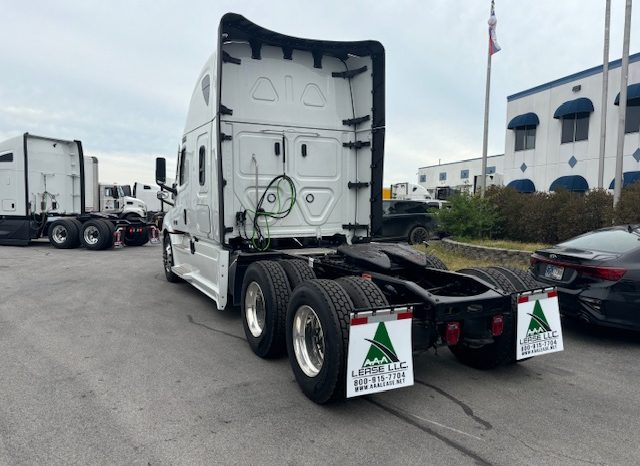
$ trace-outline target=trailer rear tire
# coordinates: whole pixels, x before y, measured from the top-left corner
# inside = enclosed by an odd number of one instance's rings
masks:
[[[175,265],[173,257],[173,253],[172,246],[169,234],[165,234],[163,241],[163,266],[166,278],[168,282],[174,283],[178,283],[182,281],[182,280],[177,274],[172,271],[172,267]]]
[[[426,257],[427,267],[440,270],[448,270],[448,267],[446,265],[441,259],[434,255],[426,252],[422,254]]]
[[[90,250],[100,250],[105,249],[111,245],[113,240],[113,237],[110,226],[106,222],[99,219],[94,219],[86,221],[82,226],[80,237],[81,242],[84,247]]]
[[[498,337],[494,337],[494,343],[478,348],[470,348],[462,344],[449,347],[458,360],[465,364],[478,369],[490,369],[496,366],[516,362],[515,343],[515,321],[513,312],[505,315],[503,334]],[[519,279],[513,270],[501,267],[490,267],[486,268],[472,268],[462,269],[457,272],[478,277],[506,293],[511,294],[527,289],[524,282]],[[514,310],[515,299],[512,299],[511,305]]]
[[[303,282],[294,290],[289,303],[286,319],[286,340],[289,359],[295,377],[303,393],[315,403],[322,404],[346,398],[346,376],[350,314],[355,307],[344,288],[334,280],[316,279]]]
[[[292,290],[296,288],[301,283],[307,280],[316,279],[316,275],[313,269],[308,264],[306,261],[299,259],[288,259],[277,262],[279,263],[285,272]]]
[[[506,278],[507,276],[518,291],[522,291],[534,289],[544,288],[544,285],[536,281],[530,273],[524,270],[500,266],[491,267],[489,268],[502,273]]]
[[[386,297],[377,285],[371,281],[355,276],[350,276],[337,279],[336,282],[340,284],[347,293],[353,304],[356,309],[361,308],[374,308],[388,306],[388,301]]]
[[[286,349],[285,334],[285,319],[291,290],[285,272],[278,262],[270,261],[257,261],[250,265],[245,274],[242,287],[242,301],[241,308],[243,327],[248,343],[255,354],[262,358],[274,358],[284,355]]]
[[[60,219],[55,221],[49,226],[48,233],[49,242],[56,248],[61,249],[70,249],[75,248],[80,244],[79,237],[79,229],[76,223],[75,219]]]

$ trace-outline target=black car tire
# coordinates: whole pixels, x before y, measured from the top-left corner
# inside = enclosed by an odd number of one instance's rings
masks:
[[[76,223],[75,219],[58,219],[50,224],[48,230],[48,237],[51,244],[58,249],[70,249],[75,248],[80,244],[79,237],[79,229]]]
[[[273,261],[258,261],[253,263],[248,267],[243,280],[241,311],[244,331],[248,342],[253,352],[261,358],[274,358],[282,356],[286,350],[285,335],[285,321],[288,303],[291,292],[286,273],[278,263]],[[261,297],[257,294],[253,306],[263,305],[264,314],[262,328],[255,329],[252,323],[259,318],[249,314],[254,314],[247,308],[251,303],[247,301],[247,295],[252,289],[256,294],[259,290]],[[259,334],[254,334],[252,330],[261,330]]]
[[[316,277],[314,270],[310,267],[306,261],[299,259],[286,259],[278,262],[285,272],[292,290],[296,288],[301,283],[307,280],[315,279]]]
[[[321,404],[344,399],[346,394],[346,371],[348,348],[349,326],[350,313],[354,310],[353,304],[344,288],[336,281],[321,279],[316,279],[304,282],[294,290],[289,303],[286,319],[286,340],[289,359],[295,378],[304,394],[315,403]],[[311,308],[322,329],[323,358],[318,372],[313,376],[308,375],[299,363],[294,342],[294,323],[299,312],[303,312],[306,307]],[[300,346],[302,340],[297,340]]]
[[[423,226],[414,226],[408,236],[408,243],[414,245],[421,244],[427,241],[430,237],[429,230]]]

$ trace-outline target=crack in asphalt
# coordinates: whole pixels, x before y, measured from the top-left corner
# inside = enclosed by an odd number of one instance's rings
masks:
[[[456,404],[461,407],[464,413],[479,424],[483,426],[485,430],[492,430],[493,428],[492,424],[478,416],[474,412],[472,408],[461,400],[450,394],[438,387],[414,378],[414,382],[423,385],[432,389],[441,395],[452,401]]]
[[[493,464],[476,453],[472,451],[463,445],[425,426],[419,422],[410,414],[379,402],[366,395],[363,399],[392,415],[434,437],[466,456],[474,460],[478,465],[487,466],[493,466]]]
[[[225,331],[212,327],[209,326],[203,323],[195,321],[191,315],[187,314],[188,322],[194,325],[200,326],[212,331],[223,334],[227,336],[242,340],[245,340],[245,338]]]

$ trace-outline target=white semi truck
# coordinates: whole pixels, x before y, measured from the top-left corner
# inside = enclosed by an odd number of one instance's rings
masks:
[[[27,245],[33,239],[47,236],[54,247],[64,249],[74,248],[81,245],[92,250],[106,249],[114,245],[144,245],[154,233],[154,227],[138,219],[126,219],[118,215],[94,211],[99,195],[93,189],[87,190],[87,179],[90,186],[97,186],[97,159],[84,156],[81,142],[25,134],[0,142],[0,245]]]
[[[167,281],[187,281],[215,301],[218,309],[239,305],[244,329],[250,348],[263,359],[287,354],[296,379],[306,396],[318,403],[406,386],[413,384],[412,351],[446,344],[460,361],[475,367],[486,368],[522,359],[516,332],[519,310],[512,302],[519,291],[544,303],[549,318],[554,295],[532,295],[537,285],[525,272],[502,268],[470,269],[460,273],[450,272],[438,258],[403,245],[370,242],[382,221],[382,184],[385,123],[384,48],[376,41],[342,42],[303,39],[272,32],[239,15],[230,13],[222,17],[218,32],[218,48],[201,69],[192,96],[178,160],[175,187],[166,185],[166,160],[157,158],[156,177],[166,201],[174,203],[163,219],[163,259]]]

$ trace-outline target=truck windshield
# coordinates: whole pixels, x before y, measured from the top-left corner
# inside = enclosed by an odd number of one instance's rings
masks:
[[[116,186],[117,194],[118,197],[121,198],[125,197],[125,194],[123,188],[120,186]]]

